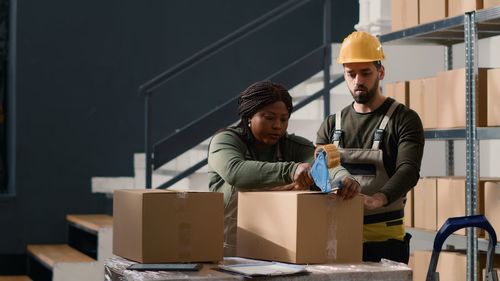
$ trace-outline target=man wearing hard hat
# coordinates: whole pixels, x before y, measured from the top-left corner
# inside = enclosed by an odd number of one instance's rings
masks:
[[[355,102],[325,119],[318,131],[316,143],[318,146],[330,143],[336,144],[340,151],[342,165],[357,179],[361,186],[361,193],[365,195],[364,206],[363,260],[378,262],[382,258],[408,263],[410,234],[405,233],[403,220],[406,193],[415,186],[418,180],[424,145],[423,127],[419,116],[412,110],[390,98],[386,98],[382,93],[379,84],[386,72],[381,62],[384,58],[381,44],[377,38],[365,32],[354,32],[343,40],[337,62],[343,65],[345,80]]]

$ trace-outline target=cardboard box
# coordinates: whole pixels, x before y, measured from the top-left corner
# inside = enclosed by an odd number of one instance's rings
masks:
[[[447,17],[448,13],[448,0],[419,0],[419,23],[421,24],[430,22],[443,19]],[[455,1],[457,0],[450,0]]]
[[[431,77],[427,78],[409,81],[409,103],[411,108],[416,111],[421,119],[424,129],[432,129],[437,128],[437,118],[438,110],[436,84],[437,77]]]
[[[407,81],[399,81],[401,82],[389,83],[385,84],[384,88],[385,92],[385,95],[392,98],[408,107],[410,106],[409,93],[409,82]]]
[[[418,0],[392,0],[391,12],[392,18],[392,31],[395,31],[415,26],[419,24],[419,4]]]
[[[437,178],[421,178],[418,182],[414,189],[414,228],[436,231],[437,229]]]
[[[466,123],[466,95],[465,68],[457,69],[438,73],[437,80],[437,104],[439,105],[438,116],[438,128],[464,128]],[[486,93],[487,79],[487,68],[479,68],[478,73],[478,78],[476,94],[477,113],[476,120],[476,125],[482,127],[487,125],[487,97]]]
[[[445,178],[437,178],[438,202],[438,206],[437,210],[438,216],[437,227],[440,228],[449,217],[453,217],[466,216],[466,179],[463,177],[449,177]],[[480,179],[477,189],[477,202],[476,200],[478,214],[485,214],[484,202],[485,198],[484,194],[485,182],[499,182],[500,178],[493,178],[485,177]],[[484,237],[484,232],[482,229],[478,229],[478,237]],[[465,235],[465,229],[461,229],[456,232],[456,234]]]
[[[488,8],[497,7],[495,6],[500,6],[500,0],[483,0],[483,7],[484,9]]]
[[[413,204],[414,198],[413,194],[414,192],[412,188],[406,195],[406,201],[404,211],[404,225],[408,227],[413,227],[414,225],[414,202]]]
[[[463,252],[452,252],[442,251],[439,256],[438,263],[436,269],[439,274],[439,280],[444,280],[463,281],[467,280],[466,275],[467,255]],[[432,253],[431,251],[415,251],[414,253],[413,280],[426,280],[427,273]],[[477,270],[478,280],[483,280],[484,270],[486,263],[486,255],[480,253],[479,255],[478,272]],[[493,262],[495,268],[500,262],[497,254]]]
[[[484,214],[494,229],[498,236],[500,233],[500,215],[499,217],[500,211],[500,183],[496,182],[486,182],[484,190]]]
[[[464,14],[467,12],[478,10],[483,8],[483,0],[449,0],[448,3],[448,16],[451,17],[459,15]]]
[[[413,280],[422,280],[420,281],[426,280],[427,273],[432,252],[430,251],[415,251],[413,254]],[[442,279],[440,280],[444,280],[446,279]]]
[[[237,255],[241,257],[303,264],[326,263],[358,263],[362,261],[363,201],[362,196],[358,196],[350,200],[339,200],[318,192],[301,191],[238,192]]]
[[[487,102],[488,100],[487,109],[487,126],[500,126],[500,110],[498,110],[498,106],[500,103],[500,68],[495,69],[489,69],[487,72]]]
[[[133,190],[118,190],[114,191],[113,222],[113,254],[135,261],[143,263],[190,262],[200,262],[219,261],[223,259],[223,211],[224,206],[222,193],[208,192],[177,192],[154,189],[135,189]]]

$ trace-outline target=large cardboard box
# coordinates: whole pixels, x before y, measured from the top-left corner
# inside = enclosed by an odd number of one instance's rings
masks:
[[[448,0],[419,0],[419,23],[421,24],[430,22],[443,19],[447,17],[448,11]],[[457,0],[450,0],[455,1]]]
[[[485,182],[484,198],[485,196],[484,203],[484,214],[494,229],[498,236],[500,233],[500,215],[499,217],[500,211],[500,183],[496,182]]]
[[[363,199],[361,195],[349,200],[334,199],[328,195],[317,192],[299,191],[281,191],[271,192],[238,192],[237,255],[241,257],[303,264],[326,263],[357,263],[362,262]]]
[[[437,230],[437,178],[421,178],[418,182],[414,189],[414,227],[416,228],[434,231]]]
[[[416,111],[421,119],[424,129],[432,129],[437,128],[437,116],[438,112],[436,84],[437,77],[431,77],[427,78],[409,81],[409,103],[411,108]]]
[[[223,210],[224,206],[222,193],[208,192],[178,192],[150,189],[135,189],[133,190],[118,190],[114,191],[113,222],[113,254],[135,261],[145,263],[188,262],[200,262],[219,261],[223,259]]]
[[[465,68],[453,70],[438,73],[437,80],[437,104],[439,105],[438,116],[438,128],[461,128],[465,127],[466,121],[466,97]],[[486,93],[487,79],[487,68],[479,68],[478,73],[478,81],[476,95],[477,112],[476,125],[479,126],[486,126],[487,122],[487,97]]]
[[[484,9],[493,7],[500,6],[500,0],[483,0],[483,7]]]
[[[407,81],[402,81],[398,82],[390,83],[385,84],[384,89],[386,97],[390,97],[403,104],[409,107],[410,106],[409,91],[409,82]]]
[[[500,67],[495,69],[489,69],[487,72],[487,102],[488,100],[487,109],[487,126],[500,126],[500,110],[498,110],[498,106],[500,103]]]
[[[438,262],[436,270],[439,274],[439,280],[444,280],[463,281],[467,280],[466,272],[467,258],[465,252],[454,252],[442,251],[439,256]],[[412,267],[413,271],[413,280],[417,281],[420,280],[426,280],[427,273],[432,253],[431,251],[414,251],[414,266]],[[477,273],[478,275],[478,280],[483,280],[484,270],[486,263],[486,255],[479,253],[479,261]],[[500,264],[500,260],[497,255],[493,262],[495,268]]]
[[[483,0],[449,0],[448,7],[448,16],[451,17],[459,15],[464,14],[471,11],[478,10],[483,8]]]
[[[408,227],[413,227],[414,225],[414,202],[413,204],[414,198],[413,193],[414,193],[413,189],[406,193],[406,201],[404,209],[404,225]]]
[[[419,4],[418,0],[392,0],[391,12],[392,20],[392,31],[395,31],[415,26],[419,24]]]
[[[437,227],[440,228],[449,217],[453,217],[466,216],[466,179],[463,177],[449,177],[445,178],[437,178],[438,202],[438,206],[437,210],[438,216]],[[476,200],[478,214],[485,214],[484,202],[485,198],[484,193],[485,182],[499,182],[500,178],[494,178],[484,177],[479,181],[479,185],[477,187],[477,202]],[[465,229],[461,229],[456,232],[456,234],[466,235]],[[484,237],[484,232],[482,229],[478,229],[478,236]]]
[[[413,268],[412,266],[413,274],[413,280],[417,281],[419,280],[421,281],[426,280],[426,277],[432,252],[430,251],[422,251],[418,250],[413,253]],[[443,280],[445,279],[440,279]]]

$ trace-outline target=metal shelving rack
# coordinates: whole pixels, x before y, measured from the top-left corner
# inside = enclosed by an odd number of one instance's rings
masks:
[[[488,139],[500,139],[500,128],[476,128],[476,99],[478,72],[477,58],[478,52],[478,40],[494,36],[500,35],[500,6],[488,9],[480,10],[466,13],[462,16],[456,16],[379,36],[382,43],[399,44],[437,44],[445,47],[445,59],[446,69],[452,69],[452,45],[464,43],[465,47],[466,77],[466,128],[462,129],[438,130],[429,130],[425,131],[425,137],[430,139],[447,141],[447,171],[450,176],[453,172],[453,143],[454,139],[466,139],[466,203],[467,215],[473,215],[477,214],[476,200],[479,177],[479,140]],[[465,241],[467,253],[467,280],[477,280],[477,259],[478,250],[484,250],[487,246],[485,239],[478,240],[476,232],[468,228],[466,237],[455,235],[446,243],[462,249]],[[435,233],[431,232],[421,232],[413,230],[415,234],[426,236],[433,241]],[[500,253],[498,246],[495,253]]]

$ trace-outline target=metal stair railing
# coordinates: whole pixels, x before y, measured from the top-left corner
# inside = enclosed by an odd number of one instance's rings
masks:
[[[195,172],[199,169],[208,164],[208,159],[207,157],[192,166],[181,172],[175,176],[171,179],[157,187],[159,189],[164,189],[168,188],[184,178],[189,176]],[[296,104],[294,104],[294,112],[300,109],[308,104],[313,101],[324,96],[324,89],[322,89],[317,92],[313,94],[302,100]],[[339,77],[335,77],[328,87],[328,91],[337,86],[344,81],[344,77],[339,74]]]
[[[155,77],[139,87],[139,94],[145,97],[145,139],[146,173],[146,188],[152,188],[152,171],[191,148],[215,131],[210,129],[217,120],[228,120],[228,113],[236,108],[237,98],[232,99],[194,121],[155,144],[152,144],[152,97],[154,91],[169,81],[228,47],[310,2],[313,0],[290,0],[212,44],[201,50],[185,60]],[[321,67],[328,76],[331,62],[330,22],[331,14],[331,0],[324,0],[324,42],[322,46],[278,72],[272,77],[277,78],[291,68],[303,65],[315,70],[309,76],[319,71],[316,67],[309,65],[318,54],[322,56]],[[329,100],[329,78],[324,80],[325,88],[321,91],[326,100]],[[177,139],[191,140],[181,143],[173,150],[171,144]],[[197,137],[193,137],[193,132],[197,132]],[[325,113],[330,111],[325,106]],[[216,128],[223,127],[218,124]],[[230,122],[225,122],[226,127]],[[186,135],[190,138],[182,138]]]

